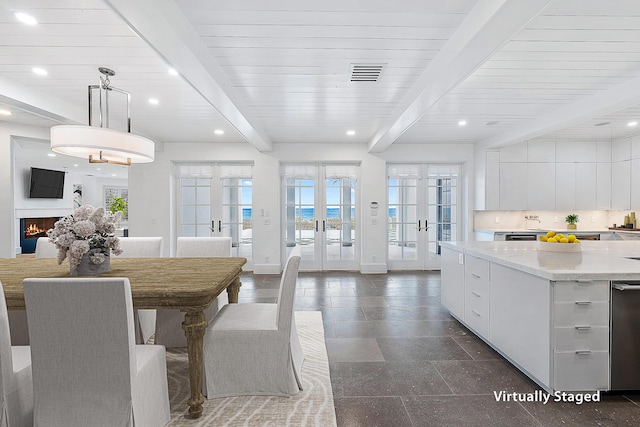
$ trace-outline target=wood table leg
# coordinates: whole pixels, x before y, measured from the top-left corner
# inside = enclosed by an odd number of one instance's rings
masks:
[[[232,284],[230,284],[227,288],[228,297],[229,303],[238,303],[238,299],[239,291],[241,286],[241,282],[239,277],[237,277]]]
[[[194,418],[198,418],[202,415],[204,398],[201,393],[202,383],[203,355],[203,338],[208,324],[203,310],[190,310],[185,313],[185,319],[182,325],[186,335],[188,351],[189,370],[191,397],[188,401],[189,411],[189,415]]]

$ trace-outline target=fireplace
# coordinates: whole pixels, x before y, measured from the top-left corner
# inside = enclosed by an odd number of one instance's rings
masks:
[[[21,232],[20,239],[20,244],[22,249],[21,253],[34,253],[37,239],[40,237],[47,237],[47,230],[53,228],[55,222],[59,220],[59,217],[47,217],[45,218],[20,218],[20,225]]]

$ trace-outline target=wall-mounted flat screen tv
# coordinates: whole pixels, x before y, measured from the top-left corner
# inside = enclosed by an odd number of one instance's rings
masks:
[[[35,168],[32,167],[30,177],[30,187],[29,198],[47,198],[62,199],[64,186],[65,172],[59,171]]]

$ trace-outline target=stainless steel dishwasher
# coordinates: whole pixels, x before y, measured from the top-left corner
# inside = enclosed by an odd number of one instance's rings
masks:
[[[611,301],[611,350],[610,354],[611,360],[611,390],[640,390],[640,282],[612,282]]]

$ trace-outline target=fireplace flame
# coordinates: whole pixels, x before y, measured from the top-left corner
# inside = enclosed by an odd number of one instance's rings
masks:
[[[26,227],[25,232],[26,237],[34,236],[38,234],[44,233],[48,230],[39,228],[37,224],[33,223]]]

